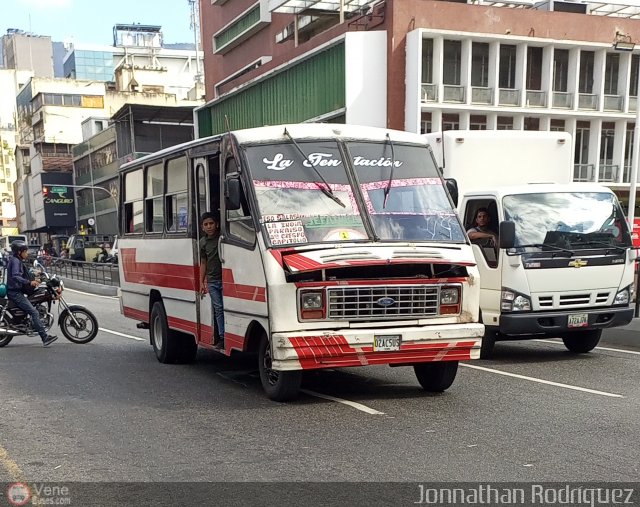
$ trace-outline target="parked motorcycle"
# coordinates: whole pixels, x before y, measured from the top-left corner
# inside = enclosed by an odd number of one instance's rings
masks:
[[[49,275],[43,265],[36,260],[33,268],[38,271],[41,283],[28,298],[32,305],[37,309],[47,333],[56,321],[51,309],[58,301],[58,324],[64,336],[73,343],[82,344],[88,343],[96,337],[98,330],[98,322],[93,313],[83,306],[77,305],[69,305],[62,295],[64,288],[64,284],[55,274]],[[31,336],[37,333],[32,324],[31,316],[15,306],[13,302],[6,298],[6,287],[2,286],[4,294],[0,293],[0,348],[10,343],[15,336],[24,335]]]

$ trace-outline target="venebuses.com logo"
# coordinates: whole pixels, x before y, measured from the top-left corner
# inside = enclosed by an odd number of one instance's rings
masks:
[[[31,493],[29,488],[27,484],[19,482],[8,485],[6,494],[9,504],[13,506],[23,506],[27,504],[31,498]]]

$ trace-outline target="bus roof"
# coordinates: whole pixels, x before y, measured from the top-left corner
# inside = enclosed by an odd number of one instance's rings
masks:
[[[285,133],[285,128],[296,140],[317,138],[324,139],[335,139],[346,140],[357,139],[383,142],[387,140],[387,134],[391,141],[427,145],[426,139],[422,135],[390,129],[355,125],[320,123],[303,123],[297,124],[270,126],[232,131],[231,134],[242,144],[247,144],[263,142],[280,142],[289,140]],[[173,146],[145,156],[122,165],[119,171],[125,171],[130,167],[149,162],[153,160],[163,158],[175,152],[180,152],[221,141],[221,135],[203,138]]]

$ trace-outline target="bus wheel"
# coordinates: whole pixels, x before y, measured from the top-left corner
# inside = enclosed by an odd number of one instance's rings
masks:
[[[589,330],[567,333],[562,336],[563,343],[568,350],[575,353],[587,353],[594,349],[598,344],[603,330],[597,329],[595,330]]]
[[[162,302],[156,301],[152,308],[149,328],[151,336],[151,340],[157,359],[162,363],[175,363],[180,362],[181,356],[180,352],[181,338],[178,333],[172,332],[169,328],[165,309]]]
[[[264,391],[271,400],[278,401],[288,401],[297,397],[301,385],[302,375],[302,371],[276,371],[272,369],[272,361],[269,341],[266,334],[262,334],[258,357],[260,378]]]
[[[443,392],[451,386],[456,376],[458,367],[458,361],[442,361],[438,362],[434,362],[414,364],[414,371],[419,382],[423,389],[430,392]]]

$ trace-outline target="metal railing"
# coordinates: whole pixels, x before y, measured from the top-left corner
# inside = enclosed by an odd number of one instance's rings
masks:
[[[56,258],[51,258],[42,261],[49,273],[56,274],[63,278],[68,278],[93,283],[112,286],[120,286],[118,264],[106,263],[98,263]]]

